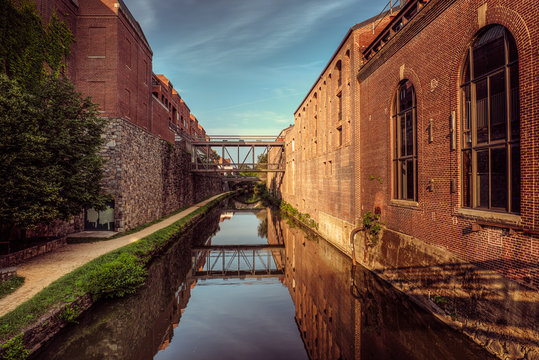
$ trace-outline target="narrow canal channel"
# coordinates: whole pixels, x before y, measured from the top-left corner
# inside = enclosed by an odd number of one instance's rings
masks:
[[[270,210],[230,210],[231,201],[216,208],[194,228],[179,240],[162,256],[152,263],[147,284],[133,296],[100,303],[55,337],[35,358],[44,359],[329,359],[494,359],[490,355],[462,335],[444,325],[365,269],[352,267],[350,259],[321,239],[303,230]]]

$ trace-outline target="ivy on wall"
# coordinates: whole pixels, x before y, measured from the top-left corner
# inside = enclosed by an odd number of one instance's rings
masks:
[[[70,53],[70,47],[74,39],[72,32],[64,22],[59,20],[57,16],[53,15],[49,23],[44,27],[40,16],[34,3],[28,0],[20,1],[17,7],[9,0],[0,0],[0,72],[7,74],[9,78],[16,80],[26,88],[30,88],[42,80],[45,75],[50,75],[57,77],[65,72],[66,63]]]

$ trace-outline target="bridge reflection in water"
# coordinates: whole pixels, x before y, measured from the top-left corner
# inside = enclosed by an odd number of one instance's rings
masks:
[[[230,278],[248,278],[279,277],[284,275],[285,266],[284,245],[213,245],[208,246],[196,247],[192,248],[193,261],[192,278],[204,280],[219,278],[223,279]]]

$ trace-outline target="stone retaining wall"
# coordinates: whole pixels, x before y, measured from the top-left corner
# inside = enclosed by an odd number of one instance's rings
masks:
[[[466,262],[444,249],[426,243],[418,239],[386,228],[375,246],[365,246],[363,233],[358,233],[355,238],[356,257],[360,263],[431,311],[446,323],[460,330],[494,354],[503,359],[539,359],[539,325],[536,321],[539,317],[539,295],[534,289],[526,287],[504,277],[494,270],[490,270],[488,264]]]
[[[34,257],[53,251],[57,249],[66,245],[66,237],[64,237],[34,246],[23,250],[12,253],[8,255],[0,256],[0,268],[14,266]]]
[[[115,207],[115,230],[122,232],[161,217],[175,210],[192,204],[208,196],[221,192],[223,188],[223,183],[220,177],[195,175],[190,172],[191,164],[191,155],[186,149],[185,144],[178,142],[172,144],[159,138],[125,119],[119,118],[110,118],[106,131],[103,155],[106,161],[104,177],[104,190],[114,195]]]
[[[1,265],[0,267],[0,283],[8,280],[12,277],[16,276],[17,274],[17,268],[15,267],[1,268]]]

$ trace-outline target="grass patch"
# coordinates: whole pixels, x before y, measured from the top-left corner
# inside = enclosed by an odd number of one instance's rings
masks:
[[[207,213],[218,202],[232,194],[228,193],[220,196],[169,226],[159,230],[137,241],[103,255],[91,261],[58,279],[37,294],[33,298],[22,304],[13,311],[0,318],[0,341],[3,342],[19,333],[26,327],[35,322],[43,315],[54,309],[69,306],[77,299],[87,294],[91,294],[94,298],[119,296],[136,291],[137,287],[141,285],[140,277],[146,277],[147,267],[153,256],[160,252],[170,243],[179,237],[182,232],[192,221],[196,217]],[[121,278],[122,280],[111,285],[109,278]],[[137,264],[144,266],[144,275],[141,271]],[[92,282],[92,277],[101,280]],[[131,271],[137,271],[136,275]]]
[[[0,283],[0,299],[12,293],[16,290],[21,286],[23,285],[25,278],[20,276],[14,276],[9,279]]]
[[[67,239],[67,243],[72,244],[88,243],[95,242],[106,241],[115,239],[138,232],[146,228],[169,218],[189,208],[194,205],[189,205],[176,210],[160,218],[144,224],[140,225],[125,232],[118,233],[112,236],[102,238],[92,237],[70,238]],[[201,202],[206,200],[210,198],[215,195],[210,195],[199,202]]]

